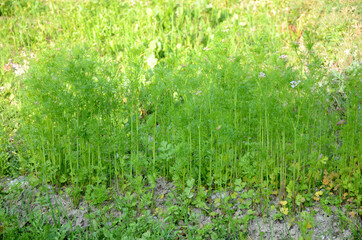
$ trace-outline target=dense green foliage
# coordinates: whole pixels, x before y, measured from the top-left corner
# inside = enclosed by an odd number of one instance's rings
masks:
[[[0,4],[0,20],[6,27],[0,27],[2,65],[10,64],[7,59],[12,56],[27,72],[18,75],[4,67],[0,80],[1,123],[0,136],[0,175],[28,174],[58,186],[71,186],[75,204],[84,193],[93,201],[101,203],[107,199],[106,188],[133,185],[153,184],[161,176],[173,181],[181,189],[187,189],[187,181],[193,180],[199,189],[224,189],[234,186],[237,181],[247,182],[263,199],[275,191],[292,206],[300,205],[301,196],[314,193],[316,188],[325,187],[326,191],[341,197],[346,192],[353,203],[360,208],[362,199],[361,130],[362,125],[361,94],[361,66],[357,49],[350,47],[345,61],[350,63],[342,69],[331,70],[330,62],[341,53],[333,52],[334,44],[343,41],[344,30],[353,23],[347,19],[334,29],[321,29],[318,22],[302,21],[303,9],[311,9],[306,0],[305,6],[286,1],[251,2],[219,1],[212,4],[205,1],[74,1],[6,1]],[[344,6],[325,2],[333,11]],[[331,48],[325,49],[320,45],[326,40]],[[28,56],[35,53],[33,58],[21,56],[19,48]]]

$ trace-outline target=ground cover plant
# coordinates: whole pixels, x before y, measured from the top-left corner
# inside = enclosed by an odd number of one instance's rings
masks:
[[[1,71],[0,84],[0,170],[1,182],[0,239],[27,239],[31,236],[54,239],[134,239],[245,239],[250,238],[283,239],[356,238],[361,238],[362,193],[361,136],[362,114],[361,110],[360,5],[357,1],[289,1],[283,0],[253,1],[64,1],[17,0],[0,2]],[[324,216],[330,217],[327,233],[318,220]]]

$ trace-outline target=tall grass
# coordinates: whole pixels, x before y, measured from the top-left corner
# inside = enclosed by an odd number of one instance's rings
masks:
[[[199,187],[224,188],[232,185],[236,179],[241,179],[258,188],[270,191],[278,189],[282,197],[294,197],[301,191],[310,191],[321,184],[324,171],[339,173],[341,186],[361,201],[361,157],[360,64],[355,64],[346,72],[346,76],[330,76],[322,66],[322,60],[314,53],[313,31],[304,39],[305,50],[294,44],[294,52],[283,52],[284,39],[294,37],[279,29],[286,16],[280,9],[280,17],[272,11],[286,5],[282,0],[254,5],[245,3],[222,6],[218,3],[211,5],[203,1],[193,4],[194,8],[188,7],[191,2],[148,2],[146,7],[138,3],[110,1],[98,2],[83,1],[74,6],[67,2],[42,5],[47,11],[39,11],[26,22],[8,18],[3,21],[15,30],[6,37],[8,43],[37,52],[38,58],[31,63],[31,67],[24,79],[18,79],[22,89],[18,95],[20,115],[18,139],[24,143],[18,149],[21,168],[38,175],[45,172],[52,183],[62,185],[71,183],[79,187],[90,184],[123,184],[143,176],[150,180],[160,176],[173,180],[184,188],[188,179],[195,179]],[[17,11],[31,12],[26,8],[15,7],[5,13],[10,15]],[[6,161],[0,160],[2,170]],[[347,124],[337,124],[343,119]]]

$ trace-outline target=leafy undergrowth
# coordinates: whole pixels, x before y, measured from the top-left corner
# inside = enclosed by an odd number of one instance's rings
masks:
[[[44,239],[188,239],[321,239],[329,238],[346,239],[361,238],[360,220],[356,218],[356,209],[345,200],[328,194],[325,190],[320,191],[316,190],[315,196],[320,196],[320,201],[313,200],[313,194],[307,195],[305,200],[298,204],[298,213],[292,215],[287,212],[291,204],[286,201],[281,201],[278,196],[272,195],[262,200],[256,190],[248,188],[241,180],[237,180],[235,186],[221,191],[208,191],[204,189],[197,191],[194,180],[189,180],[184,191],[177,190],[174,184],[161,178],[157,179],[153,185],[146,185],[141,189],[133,189],[131,186],[118,193],[113,189],[107,189],[102,186],[93,186],[91,191],[87,191],[83,199],[75,206],[71,198],[71,193],[68,188],[55,190],[38,179],[21,177],[15,179],[2,179],[1,216],[4,220],[1,226],[2,238],[7,239],[25,239],[29,238]]]
[[[10,201],[13,191],[2,191],[4,204],[2,210],[1,236],[26,238],[41,231],[54,238],[76,238],[77,234],[94,238],[133,236],[149,238],[198,238],[242,238],[254,232],[265,232],[262,219],[271,213],[303,239],[315,238],[313,204],[318,203],[321,207],[335,206],[334,215],[343,222],[341,229],[350,228],[349,235],[359,238],[361,229],[357,224],[362,215],[361,136],[362,132],[360,38],[358,3],[353,1],[255,1],[225,2],[185,1],[179,2],[155,1],[17,1],[0,2],[1,71],[0,86],[0,176],[27,176],[32,187],[27,194],[42,195],[51,218],[38,218],[39,213],[14,212]],[[105,219],[110,213],[106,211],[91,217],[88,225],[61,227],[60,214],[62,204],[56,202],[54,195],[67,196],[75,208],[110,203],[103,208],[120,208],[118,214],[126,214],[128,221],[109,226]],[[157,183],[161,178],[173,186],[171,193],[155,194]],[[211,222],[200,227],[193,212],[194,208]],[[55,187],[56,191],[50,199],[47,184]],[[159,200],[166,201],[162,207],[157,205]],[[258,225],[257,230],[249,228],[253,223]],[[288,233],[274,238],[288,238]],[[271,231],[264,238],[273,238]],[[37,204],[40,212],[43,202]],[[21,187],[17,193],[25,194]],[[27,220],[12,221],[20,217]],[[241,217],[234,217],[238,210]]]

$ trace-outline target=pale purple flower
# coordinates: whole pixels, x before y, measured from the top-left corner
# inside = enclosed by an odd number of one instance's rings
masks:
[[[263,78],[267,77],[266,76],[264,72],[260,72],[259,77]]]
[[[235,57],[231,56],[227,58],[232,62],[236,61],[235,60]]]

